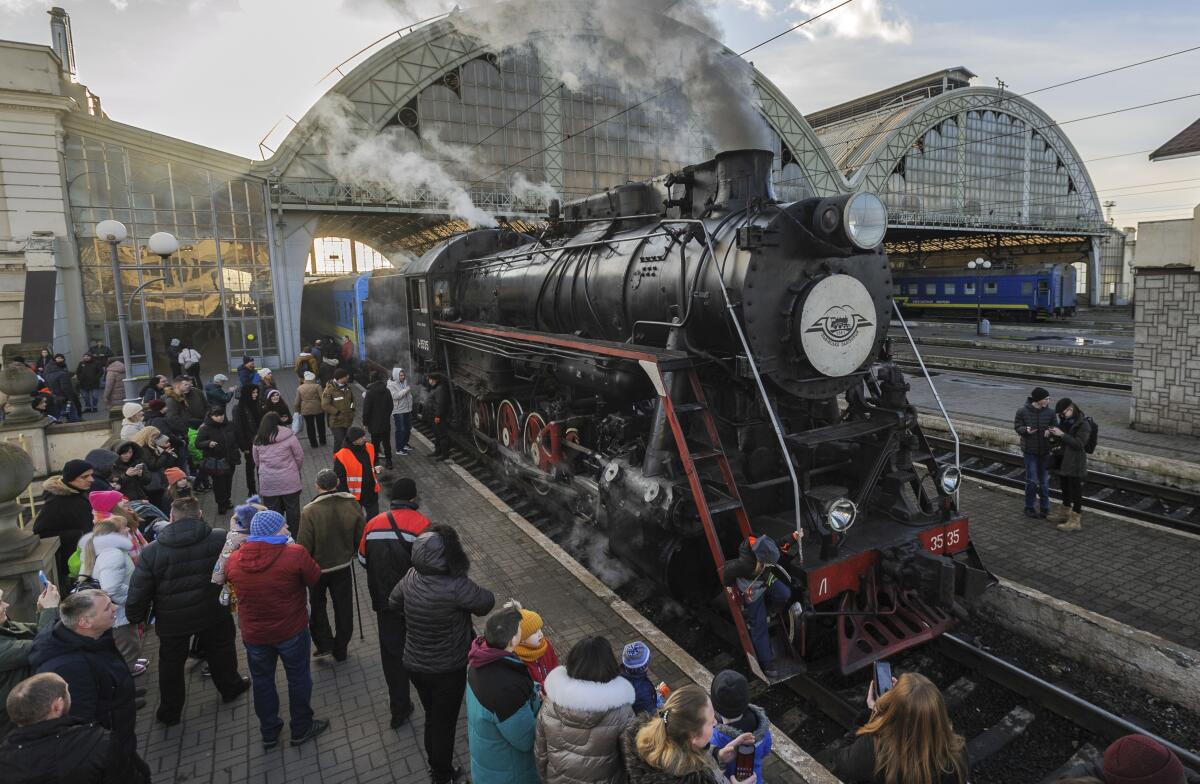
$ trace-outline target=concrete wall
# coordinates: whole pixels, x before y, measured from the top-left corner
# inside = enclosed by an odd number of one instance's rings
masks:
[[[1137,252],[1133,261],[1134,267],[1162,267],[1174,265],[1200,266],[1200,204],[1193,218],[1162,221],[1142,222],[1138,224],[1137,235]]]
[[[1200,436],[1200,270],[1187,266],[1160,268],[1138,267],[1135,276],[1135,340],[1132,400],[1130,422],[1135,429],[1151,432]]]

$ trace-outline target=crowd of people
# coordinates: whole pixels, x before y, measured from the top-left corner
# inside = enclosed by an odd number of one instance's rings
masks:
[[[766,710],[752,703],[748,679],[732,669],[718,672],[708,690],[688,684],[654,686],[648,645],[587,635],[560,655],[538,613],[512,599],[499,604],[494,592],[471,577],[471,562],[457,529],[422,513],[417,482],[400,476],[384,487],[379,476],[409,453],[414,391],[399,367],[386,376],[369,376],[361,398],[346,367],[332,368],[318,346],[306,347],[295,367],[299,385],[289,407],[270,372],[246,357],[233,384],[221,373],[201,387],[197,358],[182,353],[175,378],[153,377],[137,401],[124,402],[118,443],[69,461],[44,486],[44,502],[32,530],[59,539],[56,579],[45,583],[36,624],[10,622],[0,594],[0,752],[6,782],[149,782],[152,772],[139,755],[135,722],[146,696],[135,680],[153,668],[159,682],[154,721],[168,727],[183,722],[188,659],[195,659],[225,704],[250,692],[264,752],[285,739],[275,672],[283,666],[288,697],[287,742],[303,746],[329,729],[332,717],[318,716],[312,700],[314,661],[335,667],[351,657],[357,570],[362,568],[376,625],[391,728],[404,727],[420,702],[424,717],[423,748],[435,784],[466,781],[468,772],[455,764],[456,729],[465,703],[470,779],[477,783],[758,784],[775,744]],[[872,682],[865,699],[870,716],[851,742],[824,762],[844,781],[880,784],[965,784],[972,765],[938,688],[918,672],[905,672],[879,697]],[[1090,422],[1070,399],[1058,402],[1055,420],[1044,413],[1050,396],[1037,388],[1015,423],[1037,471],[1057,450],[1064,478],[1085,471]],[[746,605],[752,641],[764,669],[773,672],[766,620],[789,597],[771,576],[778,545],[760,536],[726,566],[725,582],[754,597]],[[1172,753],[1149,739],[1137,736],[1116,741],[1096,768],[1075,772],[1106,783],[1183,784],[1183,769]],[[448,384],[437,375],[428,380],[426,406],[439,441],[433,457],[447,457]],[[303,436],[311,449],[331,449],[333,463],[305,487]],[[156,661],[142,657],[144,636],[152,626],[158,639]],[[199,496],[211,491],[219,517],[206,520]],[[233,505],[237,470],[242,469],[247,500]],[[1079,518],[1073,494],[1065,499],[1067,526]],[[250,677],[238,671],[239,635]],[[1036,517],[1037,482],[1026,502]]]

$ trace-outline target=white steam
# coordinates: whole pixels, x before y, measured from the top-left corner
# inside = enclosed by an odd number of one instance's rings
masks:
[[[907,19],[899,16],[880,0],[859,0],[797,30],[811,40],[827,36],[851,40],[875,38],[887,43],[911,43],[912,29]],[[828,8],[828,4],[822,0],[793,0],[789,9],[811,16]]]
[[[517,172],[512,179],[510,186],[510,192],[515,202],[527,204],[538,209],[545,209],[553,199],[562,199],[557,190],[552,186],[546,183],[534,183],[528,180],[522,172]]]
[[[396,200],[444,202],[449,213],[474,227],[498,225],[495,217],[475,204],[468,190],[441,164],[426,157],[417,138],[404,128],[392,127],[376,133],[358,122],[352,102],[341,95],[328,94],[314,107],[316,131],[326,148],[331,172],[342,182],[369,188],[381,188]],[[449,147],[432,138],[425,142],[451,160],[456,160]]]

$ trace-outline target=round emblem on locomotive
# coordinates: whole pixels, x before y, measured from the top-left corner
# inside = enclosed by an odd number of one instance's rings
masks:
[[[844,376],[857,370],[871,355],[877,331],[874,302],[865,286],[854,277],[844,274],[835,274],[821,280],[811,287],[804,301],[796,327],[804,354],[814,369],[826,376],[837,377]]]

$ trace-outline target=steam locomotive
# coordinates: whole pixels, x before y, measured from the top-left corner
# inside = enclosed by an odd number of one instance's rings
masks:
[[[753,672],[768,681],[825,666],[847,672],[932,638],[953,624],[958,603],[993,583],[971,543],[968,520],[957,508],[958,467],[938,464],[907,401],[905,378],[889,356],[892,277],[881,244],[888,220],[882,202],[871,193],[779,203],[770,187],[772,152],[739,149],[648,182],[629,184],[563,205],[552,204],[550,226],[538,237],[501,228],[469,231],[437,245],[403,272],[412,368],[419,374],[441,373],[452,389],[456,435],[547,502],[606,532],[612,554],[666,585],[674,595],[717,609],[734,625]],[[768,676],[759,664],[743,612],[744,592],[723,585],[722,568],[744,543],[762,535],[775,540],[783,556],[766,570],[791,587],[791,606],[769,621],[777,665]]]

